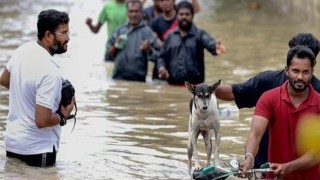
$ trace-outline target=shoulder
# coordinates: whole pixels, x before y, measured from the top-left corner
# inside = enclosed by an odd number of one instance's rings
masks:
[[[271,106],[275,105],[280,101],[281,93],[281,87],[276,87],[276,88],[266,91],[262,94],[257,103],[257,107],[259,107],[259,103],[261,106],[261,104],[266,105],[271,105]]]
[[[143,12],[149,15],[152,15],[153,11],[153,7],[155,6],[150,6],[145,8],[144,7]]]
[[[206,31],[200,28],[199,28],[194,24],[193,23],[191,30],[196,36],[197,38],[202,40],[205,43],[210,43],[210,45],[215,42],[213,37]]]
[[[126,22],[125,24],[123,24],[117,27],[113,33],[111,34],[120,34],[127,33],[128,29],[127,24]]]
[[[283,77],[285,77],[285,73],[284,70],[270,71],[269,69],[268,71],[264,71],[259,73],[255,76],[253,77],[256,81],[265,82],[274,82],[272,83],[278,82],[275,80],[278,80],[282,79],[281,81],[283,81],[280,85],[284,82],[283,79]]]
[[[280,70],[281,71],[265,71],[261,72],[247,80],[247,81],[240,83],[232,84],[232,88],[234,89],[243,90],[252,90],[252,93],[256,93],[259,91],[262,95],[262,93],[275,87],[277,87],[284,83],[284,78],[282,77],[286,74],[283,73],[285,72]]]
[[[32,41],[26,42],[26,43],[19,47],[16,51],[16,55],[25,56],[24,58],[33,59],[51,58],[52,58],[48,51],[41,46],[34,40]],[[31,54],[29,53],[32,52]]]
[[[119,7],[115,1],[111,0],[111,1],[106,2],[103,7],[103,11],[107,12],[110,11],[114,10],[115,8],[119,8]]]
[[[168,33],[164,40],[164,42],[167,42],[172,43],[177,42],[178,39],[181,39],[181,36],[180,36],[178,28],[175,28],[175,29]]]
[[[146,25],[143,27],[143,29],[145,32],[153,34],[153,30],[151,29],[152,28]]]
[[[274,95],[278,96],[281,92],[282,88],[283,90],[282,86],[277,86],[279,87],[276,87],[272,89],[268,90],[263,93],[264,96],[276,96]],[[285,87],[284,89],[286,89]]]
[[[285,73],[284,69],[280,70],[269,70],[261,72],[260,74],[263,74],[276,76],[280,76],[284,74],[285,74]]]
[[[115,1],[112,0],[107,2],[104,4],[104,7],[111,7],[115,5],[116,5]]]

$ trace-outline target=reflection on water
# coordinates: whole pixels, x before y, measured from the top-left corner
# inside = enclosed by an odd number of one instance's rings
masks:
[[[60,65],[63,73],[75,86],[78,109],[76,129],[71,133],[73,122],[69,122],[63,129],[62,139],[56,166],[44,169],[28,167],[16,160],[5,160],[4,137],[6,118],[8,110],[8,91],[0,87],[0,176],[9,179],[159,179],[188,179],[186,147],[188,139],[188,103],[191,96],[185,87],[176,87],[165,85],[155,85],[151,83],[115,82],[110,79],[112,64],[102,62],[106,38],[105,33],[105,25],[98,35],[92,34],[85,25],[85,18],[89,16],[95,18],[98,14],[104,1],[96,0],[54,0],[48,1],[40,0],[32,1],[2,0],[0,6],[0,67],[1,71],[15,49],[23,43],[36,37],[36,29],[37,14],[43,9],[54,8],[67,11],[70,15],[71,40],[69,44],[68,52],[55,58]],[[225,83],[239,82],[247,79],[260,71],[270,69],[278,69],[284,66],[288,40],[299,31],[311,32],[319,36],[319,11],[319,5],[316,0],[303,1],[304,6],[299,6],[302,1],[296,0],[279,2],[274,0],[264,1],[255,1],[260,3],[260,9],[248,9],[248,3],[253,1],[236,1],[229,0],[219,1],[205,0],[200,2],[202,10],[195,18],[197,25],[206,30],[216,38],[221,40],[227,47],[228,53],[220,57],[212,57],[206,53],[206,82],[211,83],[221,79]],[[239,121],[234,119],[221,121],[222,140],[220,149],[222,161],[227,161],[235,157],[242,157],[244,144],[249,128],[250,117],[252,113],[251,109],[241,110]],[[199,145],[201,159],[205,160],[204,146],[201,139]],[[229,103],[220,101],[220,105],[224,107],[234,106],[233,102]],[[306,11],[301,7],[313,7],[314,11]],[[308,17],[308,21],[300,22],[299,17]]]

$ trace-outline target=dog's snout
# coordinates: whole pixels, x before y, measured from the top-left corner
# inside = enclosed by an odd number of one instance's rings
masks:
[[[204,110],[208,109],[208,106],[204,105],[203,108]]]

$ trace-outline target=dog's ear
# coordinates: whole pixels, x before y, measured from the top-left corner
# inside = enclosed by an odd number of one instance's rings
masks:
[[[218,80],[218,81],[211,86],[211,92],[213,93],[216,89],[221,83],[221,79]]]
[[[193,94],[194,92],[195,86],[186,81],[185,80],[185,84],[189,91]]]

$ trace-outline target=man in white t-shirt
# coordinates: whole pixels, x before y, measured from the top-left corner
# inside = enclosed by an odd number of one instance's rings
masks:
[[[38,28],[37,41],[31,41],[24,44],[18,48],[8,62],[0,78],[0,84],[9,90],[9,110],[6,129],[5,142],[7,157],[17,158],[25,162],[29,165],[43,167],[55,165],[56,159],[56,153],[59,147],[61,128],[66,122],[67,117],[69,117],[73,109],[75,102],[74,96],[72,102],[66,107],[60,105],[61,98],[62,80],[57,67],[53,61],[52,56],[55,54],[61,54],[67,51],[67,44],[69,40],[69,17],[67,13],[51,9],[40,12],[38,16],[37,28]]]

